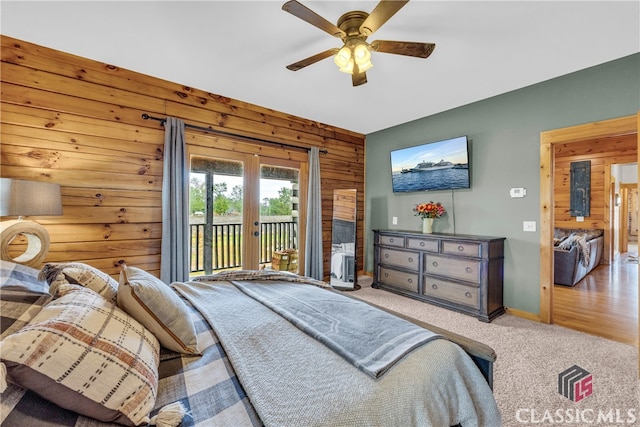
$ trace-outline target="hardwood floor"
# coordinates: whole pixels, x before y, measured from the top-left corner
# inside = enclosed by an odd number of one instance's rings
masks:
[[[609,265],[601,265],[595,269],[573,287],[555,285],[553,301],[553,320],[555,324],[624,343],[638,345],[638,250],[636,245],[629,245],[629,252],[621,254]],[[629,262],[629,256],[635,256],[635,262]]]

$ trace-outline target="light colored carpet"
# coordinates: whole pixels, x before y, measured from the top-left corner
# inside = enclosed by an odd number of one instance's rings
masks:
[[[494,368],[494,394],[502,414],[503,426],[524,426],[529,425],[546,426],[557,425],[590,426],[610,425],[623,426],[640,426],[640,382],[638,378],[638,355],[636,347],[612,341],[554,325],[548,325],[505,314],[488,323],[481,322],[474,317],[461,314],[386,291],[370,288],[371,277],[361,276],[358,281],[362,288],[349,294],[367,301],[380,305],[484,343],[492,347],[498,355]],[[593,375],[593,391],[591,395],[576,403],[566,398],[558,392],[558,374],[576,364]]]

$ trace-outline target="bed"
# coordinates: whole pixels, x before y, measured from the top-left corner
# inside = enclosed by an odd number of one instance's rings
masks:
[[[366,303],[332,289],[326,283],[284,272],[235,271],[168,286],[143,270],[124,266],[119,281],[83,263],[49,264],[41,271],[1,260],[0,290],[2,382],[0,424],[10,426],[101,426],[157,424],[191,426],[363,426],[367,425],[404,426],[500,426],[500,415],[491,392],[494,351],[480,343]],[[69,365],[53,360],[66,350],[70,353],[61,359]],[[371,337],[373,331],[382,338],[378,344]],[[98,324],[95,335],[90,331],[92,323]]]

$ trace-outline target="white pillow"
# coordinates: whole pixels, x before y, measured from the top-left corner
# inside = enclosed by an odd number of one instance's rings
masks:
[[[180,353],[191,354],[200,354],[195,327],[192,321],[191,314],[187,306],[172,288],[154,276],[145,271],[135,267],[125,266],[121,269],[117,298],[117,305],[155,334],[163,347]]]

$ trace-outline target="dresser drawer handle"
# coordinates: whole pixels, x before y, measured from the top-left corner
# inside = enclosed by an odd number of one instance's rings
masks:
[[[470,292],[468,291],[466,291],[464,295],[468,298],[471,298],[472,296]]]
[[[407,281],[409,284],[412,284],[413,282],[411,278],[408,278]]]
[[[420,246],[424,247],[425,246],[425,242],[420,242]]]
[[[459,252],[464,252],[464,247],[463,245],[459,245],[457,248]]]
[[[433,261],[432,264],[435,268],[436,267],[438,266],[438,262],[437,261]]]
[[[472,273],[473,270],[471,269],[473,268],[467,267],[466,266],[465,271],[468,273]]]
[[[408,260],[410,263],[413,263],[414,261],[412,257],[409,257]]]
[[[385,253],[384,256],[385,259],[388,259],[389,258],[389,254],[387,253]]]
[[[438,286],[436,284],[432,284],[432,288],[434,289],[438,289]]]
[[[384,274],[385,278],[388,278],[389,276],[389,274],[385,272]]]
[[[394,238],[391,238],[389,239],[390,243],[394,243]]]

